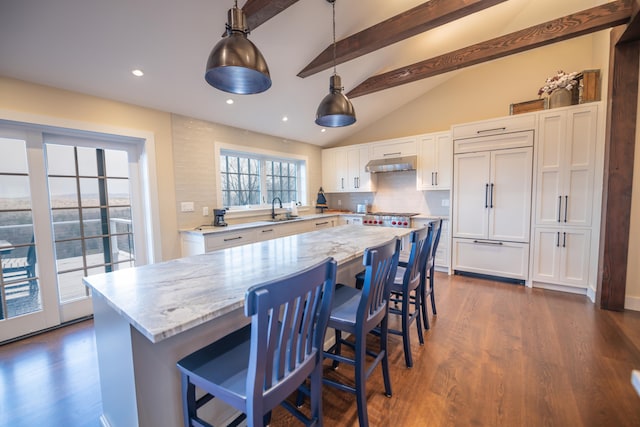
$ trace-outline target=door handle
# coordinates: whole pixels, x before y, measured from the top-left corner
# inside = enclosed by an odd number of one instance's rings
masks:
[[[354,188],[358,188],[357,183],[357,177],[354,177],[353,179],[354,185],[353,183],[354,187]]]
[[[561,222],[561,212],[562,200],[562,196],[558,196],[558,217],[557,222]]]
[[[433,171],[431,175],[432,181],[431,185],[432,183],[432,186],[436,185],[434,183],[434,173]]]
[[[474,240],[473,243],[482,244],[500,246],[498,245],[503,245],[503,242],[487,241],[478,240]]]
[[[237,236],[239,237],[229,238],[225,238],[224,241],[225,242],[231,241],[238,240],[242,239],[242,236]]]
[[[341,178],[341,188],[344,189],[344,178]]]
[[[495,184],[491,183],[490,192],[490,208],[492,208],[494,207],[493,204],[494,185]]]
[[[391,153],[385,153],[384,152],[383,157],[389,156],[393,156],[391,155],[395,156],[403,154],[400,152],[393,152]]]
[[[559,247],[560,232],[557,232],[556,247]]]
[[[435,184],[437,187],[438,183],[438,173],[436,170],[435,175]]]
[[[488,208],[488,191],[489,183],[485,184],[485,208]]]
[[[565,206],[564,221],[566,224],[567,220],[568,202],[568,195],[565,195]]]
[[[263,232],[261,233],[272,232],[274,231],[274,229],[266,229],[261,231]]]
[[[477,133],[478,134],[484,133],[487,132],[504,131],[506,130],[506,127],[498,127],[500,128],[495,128],[482,130],[478,130]]]
[[[563,232],[563,248],[566,247],[566,232]]]

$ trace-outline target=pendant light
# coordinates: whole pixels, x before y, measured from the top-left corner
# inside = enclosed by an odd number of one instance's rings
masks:
[[[247,37],[249,33],[246,22],[246,17],[242,9],[237,8],[237,0],[235,0],[234,7],[228,11],[228,20],[226,26],[226,34],[213,48],[208,59],[205,74],[205,80],[212,86],[223,91],[236,94],[253,94],[262,92],[270,88],[272,84],[268,67],[266,61],[259,50]]]
[[[330,78],[330,92],[321,102],[317,110],[315,123],[321,126],[332,127],[341,127],[353,124],[356,120],[354,107],[347,97],[342,93],[343,89],[340,76],[336,73],[336,53],[335,8],[335,0],[326,0],[332,4],[333,12],[333,74]]]

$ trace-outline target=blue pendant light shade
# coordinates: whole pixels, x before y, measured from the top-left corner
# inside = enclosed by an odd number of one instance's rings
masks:
[[[249,31],[246,25],[246,18],[244,12],[238,8],[237,1],[235,6],[228,11],[228,21],[226,25],[226,34],[213,48],[208,59],[205,74],[205,80],[212,86],[223,91],[236,94],[253,94],[263,92],[270,88],[272,84],[268,67],[266,61],[259,50],[247,37]]]
[[[354,107],[348,98],[342,93],[343,89],[340,76],[336,72],[336,47],[335,24],[335,0],[326,0],[332,4],[333,18],[333,74],[330,78],[330,92],[321,102],[317,110],[315,123],[321,126],[328,127],[341,127],[350,125],[355,123],[356,119]]]

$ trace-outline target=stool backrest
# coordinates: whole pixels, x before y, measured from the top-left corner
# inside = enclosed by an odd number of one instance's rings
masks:
[[[420,285],[422,276],[424,273],[426,262],[431,253],[433,237],[433,225],[432,223],[427,226],[413,231],[410,236],[411,249],[403,279],[403,283],[407,285],[408,290],[416,289]]]
[[[398,262],[400,250],[400,239],[396,237],[386,243],[365,249],[363,263],[365,267],[365,275],[361,298],[357,312],[357,322],[361,322],[365,330],[372,328],[378,324],[386,314],[390,287],[395,278]]]
[[[250,353],[247,381],[247,399],[258,400],[262,398],[279,402],[284,400],[303,380],[309,373],[310,365],[322,364],[322,353],[325,334],[330,313],[335,285],[337,264],[331,257],[322,262],[288,277],[249,288],[245,298],[245,315],[252,317]]]
[[[439,242],[442,229],[443,220],[439,219],[435,224],[431,223],[432,226],[434,226],[434,235],[432,248],[429,254],[428,260],[427,261],[426,270],[430,270],[433,265],[437,249]]]

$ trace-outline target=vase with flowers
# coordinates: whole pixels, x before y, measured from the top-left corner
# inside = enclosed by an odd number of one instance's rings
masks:
[[[546,94],[549,98],[549,108],[554,108],[564,106],[572,105],[575,97],[573,93],[577,94],[579,72],[566,73],[560,69],[557,74],[546,79],[544,86],[539,89],[538,94],[541,97]]]

